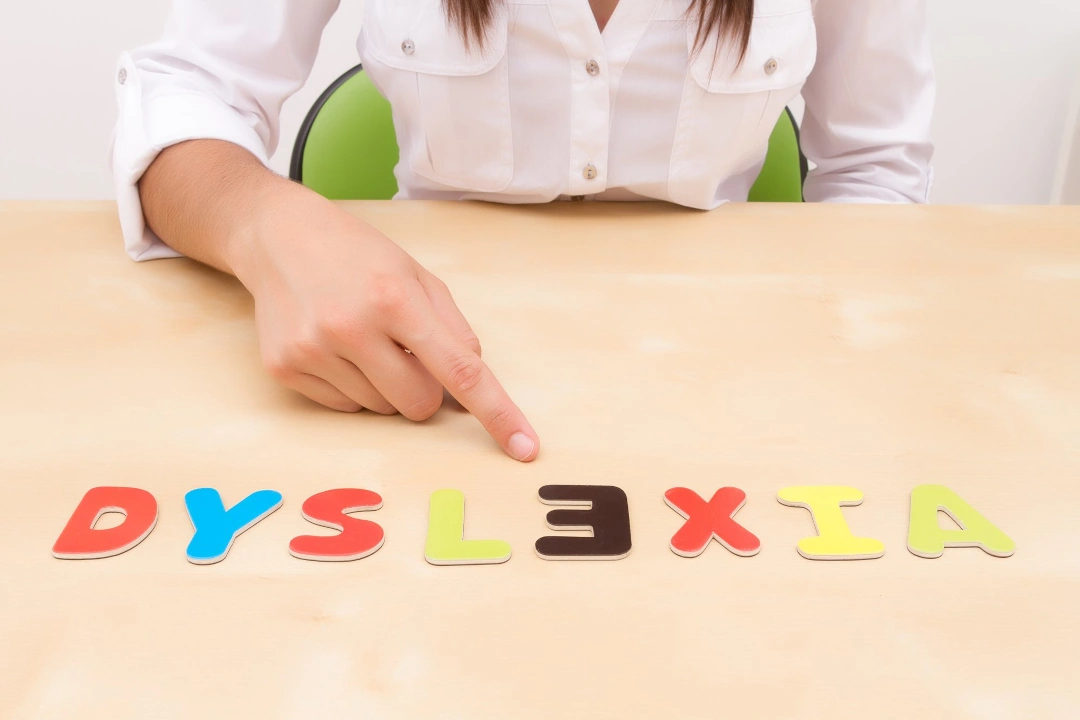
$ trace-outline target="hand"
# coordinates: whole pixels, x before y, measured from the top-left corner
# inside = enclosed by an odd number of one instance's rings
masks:
[[[284,181],[274,185],[269,202],[259,202],[257,216],[243,240],[232,243],[231,269],[254,296],[261,355],[266,368],[280,383],[328,407],[351,413],[364,408],[387,415],[397,412],[414,421],[426,420],[440,408],[444,388],[478,419],[509,456],[521,461],[534,460],[540,447],[536,433],[481,358],[479,341],[444,284],[383,234],[306,188]]]

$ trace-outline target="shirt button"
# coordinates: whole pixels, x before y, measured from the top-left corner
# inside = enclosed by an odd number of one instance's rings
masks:
[[[600,72],[600,66],[595,60],[591,59],[586,63],[586,70],[589,75],[594,76],[598,75]]]
[[[413,55],[415,48],[413,41],[407,39],[402,42],[401,47],[402,52],[407,55]]]
[[[597,175],[597,170],[593,164],[589,164],[585,166],[583,171],[583,175],[585,179],[590,180],[595,179]]]
[[[764,70],[767,75],[771,75],[775,73],[778,68],[778,62],[775,58],[771,58],[764,64]]]
[[[127,77],[127,72],[125,68],[121,68],[118,72],[118,76],[117,77],[118,83],[122,85],[125,84]]]

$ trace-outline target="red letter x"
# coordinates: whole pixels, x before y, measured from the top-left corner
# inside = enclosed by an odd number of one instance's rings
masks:
[[[695,557],[703,552],[713,537],[735,555],[750,556],[757,554],[760,549],[760,542],[758,538],[733,520],[732,517],[746,501],[746,494],[738,488],[726,487],[719,489],[707,504],[695,491],[679,487],[670,489],[665,494],[665,503],[688,520],[670,540],[671,550],[682,557]]]

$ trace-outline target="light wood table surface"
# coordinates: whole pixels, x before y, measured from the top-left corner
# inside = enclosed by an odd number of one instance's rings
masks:
[[[1080,697],[1080,208],[734,206],[706,214],[663,206],[580,203],[526,208],[413,202],[348,204],[446,281],[483,342],[486,360],[541,434],[542,456],[529,466],[506,459],[471,416],[445,407],[428,423],[324,410],[277,387],[260,366],[250,297],[236,281],[183,259],[136,264],[125,257],[112,204],[0,204],[0,713],[2,718],[664,718],[1077,718]],[[616,562],[552,562],[537,558],[532,543],[549,532],[536,491],[544,484],[612,484],[629,496],[634,548]],[[51,557],[51,546],[86,490],[99,485],[133,485],[153,492],[161,508],[157,529],[133,551],[104,560],[66,561]],[[1000,560],[975,549],[951,549],[932,561],[905,549],[910,490],[920,482],[949,485],[1017,542],[1015,556]],[[365,515],[387,531],[383,549],[351,563],[312,563],[288,555],[292,536],[325,533],[300,517],[307,496],[334,487],[363,487],[383,495],[384,509]],[[663,503],[664,490],[681,484],[707,496],[725,484],[745,489],[749,500],[735,518],[763,541],[760,555],[742,559],[714,543],[696,560],[677,557],[667,543],[684,521]],[[865,492],[864,505],[844,510],[853,531],[885,542],[885,557],[870,561],[814,562],[798,556],[795,543],[815,531],[809,512],[776,501],[783,486],[849,484]],[[182,501],[186,490],[217,487],[228,505],[263,487],[283,492],[284,507],[240,536],[223,563],[197,567],[184,559],[192,529]],[[443,487],[465,492],[467,537],[505,539],[515,553],[503,566],[434,567],[423,560],[429,494]]]

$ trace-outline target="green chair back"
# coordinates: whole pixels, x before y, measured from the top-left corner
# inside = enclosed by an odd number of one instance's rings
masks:
[[[311,108],[298,134],[291,160],[290,177],[330,199],[391,199],[398,190],[394,171],[399,155],[389,104],[358,65],[330,85]],[[764,166],[749,194],[749,200],[755,202],[802,202],[802,185],[806,175],[806,161],[800,152],[797,123],[788,109],[781,117],[772,133]]]
[[[749,192],[748,201],[753,202],[803,202],[803,187],[808,169],[808,163],[800,148],[798,125],[790,109],[785,108],[771,134],[764,164],[755,182]]]
[[[330,199],[341,200],[357,199],[372,200],[391,199],[398,189],[394,172],[399,156],[390,105],[358,65],[340,77],[323,92],[307,115],[298,134],[291,160],[290,177]]]

